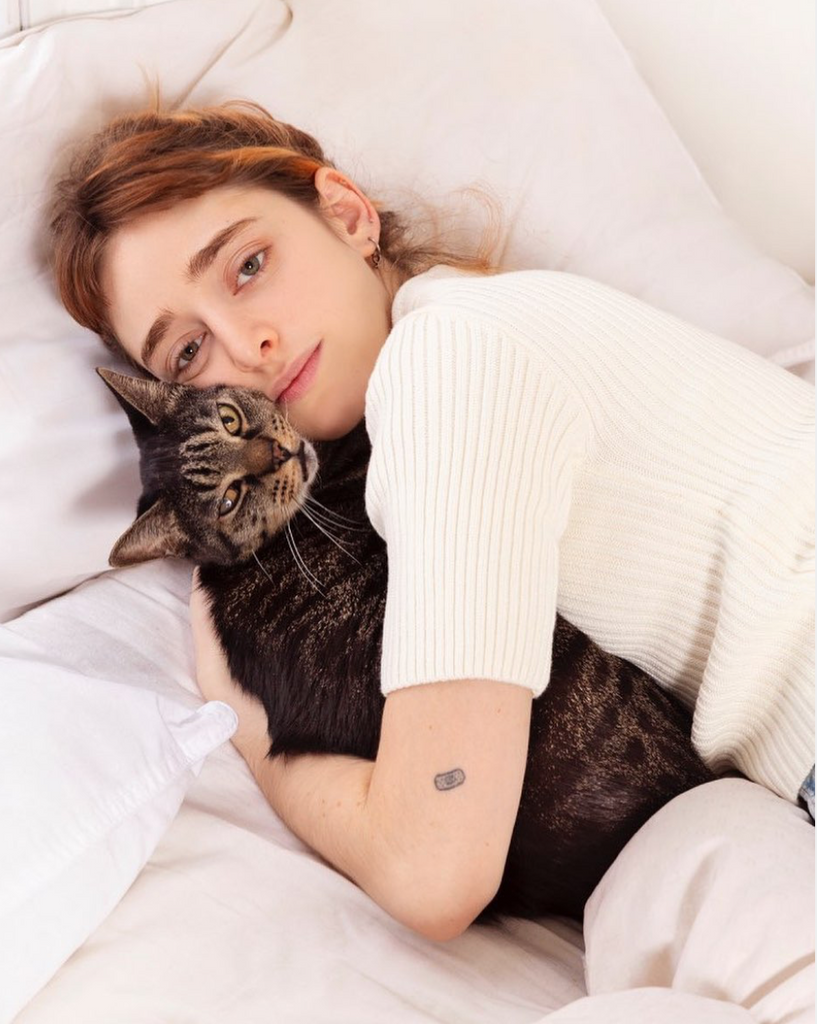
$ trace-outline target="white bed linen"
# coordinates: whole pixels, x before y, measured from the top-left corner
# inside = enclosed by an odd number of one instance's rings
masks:
[[[360,891],[326,866],[244,826],[192,805],[193,793],[137,882],[104,924],[17,1019],[17,1024],[143,1024],[147,1021],[246,1024],[277,1022],[312,1024],[414,1024],[418,1022],[527,1022],[584,994],[576,932],[515,923],[504,935],[476,928],[442,950],[393,923]],[[238,800],[248,799],[248,784],[237,764],[218,758],[208,763],[199,792],[214,785],[217,774]]]
[[[815,939],[815,832],[806,812],[747,779],[725,778],[682,794],[659,811],[626,846],[588,901],[585,913],[588,989],[596,996],[656,987],[738,1005],[746,1009],[745,1020],[776,1024],[810,1024],[814,1021]],[[721,1019],[715,1007],[688,1018],[700,1024]]]
[[[220,701],[201,703],[185,694],[158,694],[115,678],[97,678],[54,663],[47,649],[0,627],[0,780],[0,818],[4,829],[0,858],[0,1022],[8,1019],[31,999],[117,905],[178,812],[186,791],[208,754],[229,739],[238,723],[234,710]]]

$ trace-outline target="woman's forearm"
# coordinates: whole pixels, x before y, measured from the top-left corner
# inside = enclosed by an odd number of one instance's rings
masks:
[[[366,809],[366,802],[374,762],[342,755],[308,754],[267,758],[265,749],[248,749],[246,745],[240,750],[268,801],[292,832],[380,903],[377,867],[383,867],[383,859],[371,856],[374,839]]]
[[[267,735],[237,744],[272,806],[296,835],[359,886],[394,918],[427,937],[442,940],[458,936],[488,903],[500,884],[524,775],[532,694],[515,686],[488,681],[460,680],[404,689],[388,696],[376,762],[346,756],[309,754],[269,759]]]
[[[213,626],[203,593],[194,579],[190,605],[199,686],[206,699],[227,701],[239,720],[232,741],[249,766],[269,803],[297,836],[371,896],[389,915],[427,937],[442,940],[460,934],[493,896],[502,874],[524,771],[530,715],[530,693],[506,684],[462,680],[411,687],[390,695],[385,702],[377,762],[346,756],[308,754],[269,758],[268,717],[262,702],[232,680],[224,653]],[[455,788],[436,784],[454,774],[459,780]]]
[[[301,754],[287,758],[266,756],[266,748],[247,749],[246,744],[241,751],[266,798],[292,832],[365,892],[393,918],[427,937],[442,940],[459,935],[470,922],[459,918],[455,911],[440,915],[435,908],[436,896],[423,881],[423,872],[413,872],[410,865],[395,864],[400,858],[400,822],[380,815],[368,800],[375,763],[350,756],[322,754]]]

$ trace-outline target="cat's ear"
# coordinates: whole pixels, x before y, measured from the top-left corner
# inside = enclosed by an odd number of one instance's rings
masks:
[[[114,546],[109,556],[109,564],[115,568],[136,564],[152,559],[171,556],[184,557],[187,553],[187,542],[173,510],[168,507],[164,499],[160,498],[132,524],[119,539]]]
[[[159,381],[129,376],[103,367],[97,367],[96,371],[113,393],[128,415],[135,428],[140,418],[133,413],[139,414],[155,427],[171,408],[179,386]]]

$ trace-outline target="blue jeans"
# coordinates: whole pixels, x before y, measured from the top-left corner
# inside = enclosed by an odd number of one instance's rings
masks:
[[[814,765],[799,791],[799,797],[805,804],[812,819],[812,823],[814,823],[815,815],[814,811],[815,793],[815,769]]]

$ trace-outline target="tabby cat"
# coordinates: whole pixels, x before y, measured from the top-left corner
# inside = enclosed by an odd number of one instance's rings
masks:
[[[384,701],[379,684],[387,569],[386,545],[366,519],[364,493],[370,446],[364,422],[340,440],[310,444],[296,434],[276,406],[258,391],[220,386],[201,389],[140,379],[98,370],[128,414],[139,448],[143,490],[135,521],[111,550],[110,564],[122,566],[161,556],[180,556],[196,561],[232,675],[244,688],[261,699],[268,714],[272,754],[328,752],[375,759]],[[560,616],[555,630],[551,676],[547,690],[533,702],[528,760],[520,805],[501,886],[478,920],[493,921],[499,913],[531,918],[553,912],[581,918],[584,903],[621,848],[647,818],[674,796],[713,778],[691,746],[689,712],[638,668],[601,650]]]

